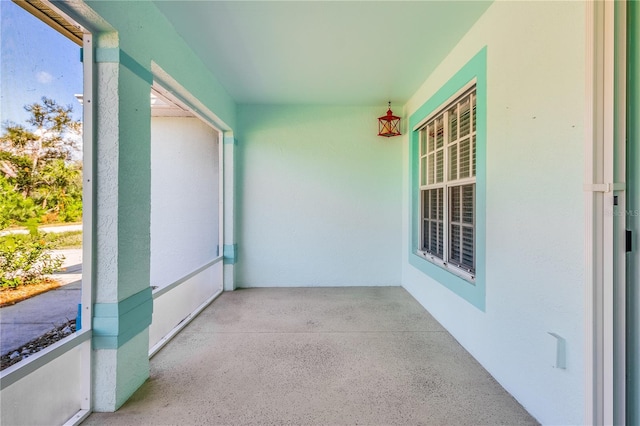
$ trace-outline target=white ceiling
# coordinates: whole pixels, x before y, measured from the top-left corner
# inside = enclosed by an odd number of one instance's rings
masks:
[[[403,105],[492,2],[487,1],[169,1],[162,0],[154,3],[238,103],[295,104],[324,104],[385,105],[387,100]]]

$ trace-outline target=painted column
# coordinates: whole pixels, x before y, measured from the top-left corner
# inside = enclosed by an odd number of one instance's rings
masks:
[[[148,342],[148,327],[151,321],[152,299],[150,284],[150,95],[151,74],[119,48],[116,34],[96,35],[95,66],[96,70],[95,171],[95,256],[92,260],[94,265],[93,356],[92,388],[93,392],[93,410],[98,411],[115,411],[149,377]]]
[[[223,138],[224,143],[223,148],[223,169],[224,189],[223,194],[224,198],[223,202],[224,208],[224,228],[223,232],[224,238],[223,254],[224,258],[224,291],[235,291],[235,264],[237,261],[237,247],[235,229],[235,161],[235,150],[237,146],[237,141],[232,132],[225,132]]]

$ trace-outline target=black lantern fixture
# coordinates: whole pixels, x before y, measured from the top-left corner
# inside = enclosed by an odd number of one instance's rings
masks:
[[[378,118],[379,126],[379,136],[391,137],[401,135],[399,128],[400,122],[400,117],[394,116],[391,110],[389,101],[388,105],[388,109],[387,114]]]

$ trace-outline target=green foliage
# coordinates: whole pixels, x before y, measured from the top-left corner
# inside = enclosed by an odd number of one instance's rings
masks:
[[[38,221],[42,211],[32,198],[26,198],[19,193],[15,191],[15,188],[4,176],[0,175],[0,230],[12,225],[21,224],[26,224],[31,221]]]
[[[81,164],[76,162],[72,163],[67,163],[59,158],[51,161],[42,169],[40,178],[41,182],[37,187],[36,192],[33,197],[41,206],[41,208],[49,213],[54,213],[58,220],[65,222],[71,222],[80,220],[82,213],[82,171]]]
[[[26,235],[20,235],[14,234],[0,237],[0,288],[15,288],[21,285],[31,284],[43,279],[45,274],[50,274],[61,267],[64,257],[51,254],[52,243],[48,242],[36,231]]]
[[[2,191],[0,198],[0,229],[13,225],[24,225],[27,221],[52,222],[70,222],[82,220],[82,164],[77,158],[80,154],[78,146],[81,130],[81,122],[72,120],[72,106],[62,107],[53,100],[43,97],[41,102],[25,106],[25,110],[32,115],[27,121],[33,129],[12,122],[4,125],[5,130],[0,139],[0,184]]]

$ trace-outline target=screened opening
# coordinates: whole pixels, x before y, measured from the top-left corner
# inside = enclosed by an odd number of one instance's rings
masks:
[[[0,223],[0,260],[2,272],[1,306],[2,330],[2,369],[25,361],[47,347],[69,336],[81,328],[80,307],[82,300],[83,237],[82,232],[83,198],[83,67],[80,57],[83,29],[43,2],[35,1],[1,2],[2,36],[2,135],[0,139],[0,181],[2,188]]]

